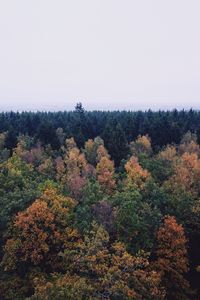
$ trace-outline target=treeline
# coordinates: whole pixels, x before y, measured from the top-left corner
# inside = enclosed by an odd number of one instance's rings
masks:
[[[11,149],[16,148],[18,134],[26,134],[40,140],[43,145],[50,144],[53,149],[59,149],[60,143],[56,131],[58,128],[62,128],[64,133],[65,138],[69,138],[73,136],[78,146],[83,147],[85,142],[90,138],[94,139],[96,136],[100,136],[104,141],[105,145],[118,167],[121,160],[127,156],[127,144],[136,139],[138,135],[143,135],[148,134],[151,139],[153,149],[157,151],[167,144],[175,143],[176,144],[180,143],[182,136],[188,131],[197,134],[198,143],[200,140],[200,112],[192,110],[188,111],[164,111],[152,112],[151,110],[144,112],[140,111],[136,112],[124,111],[121,112],[117,111],[112,112],[96,111],[85,111],[80,102],[76,107],[74,111],[68,112],[41,112],[33,113],[29,112],[17,113],[12,112],[0,114],[0,132],[8,132],[6,140],[6,148]]]
[[[109,141],[117,159],[117,168],[105,145],[104,140],[98,136],[78,146],[73,137],[66,138],[66,127],[54,124],[56,114],[39,114],[27,114],[30,118],[38,116],[44,123],[44,116],[51,121],[52,132],[48,132],[47,127],[39,122],[33,132],[40,128],[39,132],[28,135],[16,128],[21,133],[17,138],[16,145],[11,152],[7,146],[9,133],[7,127],[0,135],[0,268],[0,299],[35,299],[40,300],[91,299],[130,300],[128,299],[171,300],[198,299],[199,294],[200,266],[199,246],[200,240],[200,148],[196,134],[188,132],[181,137],[180,143],[164,145],[159,151],[151,141],[150,135],[140,135],[128,143],[126,134],[121,137],[119,133],[125,124],[117,122],[115,134],[118,142],[116,147],[114,137]],[[111,123],[121,116],[130,115],[134,121],[134,113],[87,113],[79,106],[74,113],[60,113],[77,120],[98,114],[96,127],[102,116],[109,116]],[[168,113],[151,113],[155,116],[166,117]],[[54,149],[51,138],[59,143]],[[162,124],[163,134],[169,129]],[[119,144],[125,142],[123,152]],[[103,132],[107,122],[98,131]],[[197,119],[199,113],[193,112]],[[148,114],[142,113],[142,119]],[[186,121],[191,112],[186,114]],[[124,123],[128,122],[124,117]],[[115,115],[115,119],[110,118]]]

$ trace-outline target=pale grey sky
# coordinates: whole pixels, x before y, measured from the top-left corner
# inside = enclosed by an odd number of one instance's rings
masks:
[[[194,0],[0,0],[0,110],[53,110],[72,109],[78,101],[81,101],[86,109],[152,109],[191,108],[200,109],[200,0]]]

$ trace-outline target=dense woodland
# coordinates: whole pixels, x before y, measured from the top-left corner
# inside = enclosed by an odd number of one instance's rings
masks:
[[[64,138],[74,137],[78,147],[84,147],[85,142],[89,139],[93,139],[98,136],[102,138],[109,153],[118,167],[122,159],[126,158],[128,151],[127,144],[134,140],[140,135],[149,135],[153,149],[157,151],[167,144],[179,144],[184,134],[190,131],[197,134],[198,141],[200,144],[200,111],[179,111],[175,110],[171,111],[163,111],[153,112],[150,110],[146,112],[116,111],[112,112],[96,111],[85,111],[81,103],[78,103],[74,111],[68,112],[41,112],[33,113],[29,112],[17,113],[12,112],[8,113],[0,113],[0,132],[7,132],[6,143],[6,148],[11,149],[15,148],[17,144],[17,139],[20,134],[28,135],[36,140],[39,139],[42,145],[50,144],[53,150],[59,149],[62,143],[59,139],[55,131],[62,128]]]
[[[58,300],[73,299],[81,300],[92,299],[179,300],[200,299],[200,165],[200,111],[143,112],[86,112],[79,103],[73,112],[41,113],[0,113],[0,283],[0,299]]]

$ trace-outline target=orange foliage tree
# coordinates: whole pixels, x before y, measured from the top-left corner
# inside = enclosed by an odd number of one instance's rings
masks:
[[[76,254],[73,264],[73,273],[70,272],[68,261],[69,261],[69,253],[67,249],[63,256],[66,261],[66,275],[57,274],[52,280],[41,281],[36,284],[35,293],[32,299],[55,299],[55,296],[60,299],[73,299],[72,297],[79,299],[104,299],[164,299],[165,291],[160,285],[160,276],[157,272],[148,270],[149,263],[147,258],[140,256],[133,256],[126,251],[124,245],[118,242],[114,244],[110,243],[109,236],[102,226],[98,226],[94,223],[91,232],[85,237],[78,256]]]
[[[171,216],[166,216],[164,220],[164,224],[159,228],[157,236],[157,252],[156,250],[157,257],[156,266],[157,270],[161,272],[162,282],[166,289],[167,299],[171,299],[184,300],[188,299],[189,287],[188,281],[184,278],[184,274],[188,271],[188,262],[186,244],[187,242],[182,225],[177,224],[175,217]]]
[[[66,247],[73,247],[73,246],[79,238],[78,232],[70,227],[72,211],[76,204],[76,203],[73,199],[59,195],[56,190],[52,188],[48,188],[41,197],[34,202],[30,207],[23,212],[18,213],[11,228],[11,233],[4,248],[4,256],[2,261],[5,271],[17,270],[19,265],[27,264],[31,266],[39,266],[42,268],[48,267],[53,270],[59,268],[59,258],[58,253]]]

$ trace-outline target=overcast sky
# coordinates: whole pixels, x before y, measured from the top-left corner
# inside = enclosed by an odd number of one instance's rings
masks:
[[[82,102],[85,108],[89,110],[98,109],[154,109],[191,108],[200,109],[200,0],[194,0],[0,0],[0,110],[68,110],[73,108],[78,101]]]

